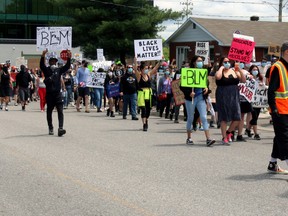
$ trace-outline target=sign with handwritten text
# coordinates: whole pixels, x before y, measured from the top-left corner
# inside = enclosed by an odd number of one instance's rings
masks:
[[[68,49],[71,50],[72,44],[72,27],[37,27],[37,51],[41,51],[47,49],[50,51],[57,51],[64,50]]]
[[[207,69],[189,68],[182,68],[181,71],[181,86],[184,87],[191,87],[202,88],[206,88],[207,86],[207,79],[208,73]]]
[[[134,40],[134,45],[135,55],[138,61],[158,60],[161,60],[163,55],[163,52],[162,39],[145,39],[141,40]]]
[[[228,58],[232,60],[248,63],[250,63],[251,60],[253,55],[253,51],[255,46],[255,42],[249,40],[238,38],[233,38],[231,46],[229,51]]]

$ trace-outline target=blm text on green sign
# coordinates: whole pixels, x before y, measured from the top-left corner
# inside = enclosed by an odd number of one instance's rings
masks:
[[[191,87],[202,88],[206,88],[207,86],[207,79],[208,73],[207,69],[189,68],[182,68],[181,71],[181,86],[184,87]]]

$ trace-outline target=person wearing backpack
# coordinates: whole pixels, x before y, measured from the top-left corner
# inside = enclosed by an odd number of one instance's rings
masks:
[[[49,60],[49,64],[48,68],[45,64],[45,56],[48,51],[47,49],[43,51],[40,61],[40,67],[44,74],[45,78],[44,82],[46,86],[46,94],[47,112],[46,110],[47,116],[47,120],[49,131],[49,135],[54,135],[52,119],[52,113],[54,108],[56,107],[58,115],[58,121],[59,125],[58,132],[58,136],[63,136],[66,132],[66,130],[62,128],[64,123],[63,106],[63,100],[61,90],[61,77],[66,71],[70,69],[71,59],[71,52],[67,49],[67,54],[68,58],[66,64],[62,67],[58,68],[56,65],[58,59],[52,56]]]

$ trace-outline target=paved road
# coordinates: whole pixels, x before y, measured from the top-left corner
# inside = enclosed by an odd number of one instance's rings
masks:
[[[288,188],[287,184],[288,176],[272,175],[266,173],[272,145],[273,131],[267,115],[261,117],[260,124],[262,141],[250,140],[244,143],[236,142],[229,146],[224,146],[220,144],[221,135],[219,129],[212,129],[211,133],[219,142],[213,147],[205,147],[204,132],[200,131],[193,133],[194,146],[186,146],[185,123],[175,124],[169,120],[161,119],[154,114],[149,121],[149,132],[141,131],[142,126],[140,121],[123,120],[120,115],[114,118],[106,117],[104,113],[98,113],[94,110],[90,113],[77,113],[72,107],[65,111],[65,127],[68,133],[63,137],[49,136],[44,113],[39,112],[38,103],[31,103],[25,112],[20,111],[21,107],[11,107],[8,112],[0,111],[1,126],[0,145],[0,215],[7,216],[13,215],[37,216],[41,215],[82,216],[159,216],[224,215],[242,216],[247,215],[287,215]],[[53,115],[55,124],[56,116],[56,111]],[[283,162],[279,162],[283,166],[287,166]]]

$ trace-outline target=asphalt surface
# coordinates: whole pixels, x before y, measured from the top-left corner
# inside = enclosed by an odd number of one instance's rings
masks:
[[[27,106],[26,112],[22,112],[20,106],[10,106],[8,111],[0,111],[1,126],[0,145],[0,215],[35,216],[43,215],[52,216],[123,216],[153,216],[228,215],[238,216],[249,215],[287,215],[288,188],[287,184],[288,176],[268,174],[266,170],[272,149],[273,129],[269,122],[269,115],[262,113],[259,122],[260,141],[250,139],[246,142],[233,142],[230,147],[221,145],[220,129],[210,129],[211,134],[217,141],[213,147],[206,147],[204,132],[200,131],[193,132],[192,137],[195,145],[191,146],[186,145],[185,122],[174,123],[168,119],[159,118],[154,111],[149,121],[149,132],[143,132],[141,121],[124,120],[118,115],[114,118],[106,117],[104,112],[98,113],[92,109],[90,113],[78,112],[71,107],[64,111],[67,134],[58,138],[56,131],[54,136],[48,135],[45,113],[40,112],[39,103],[33,102]],[[57,113],[53,112],[54,126],[57,130]],[[283,162],[278,162],[284,169],[288,166]]]

